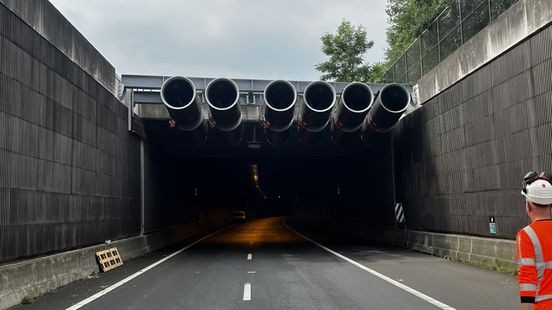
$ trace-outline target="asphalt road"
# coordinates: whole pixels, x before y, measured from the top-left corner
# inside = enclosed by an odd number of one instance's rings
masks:
[[[80,303],[83,309],[351,309],[519,309],[515,277],[472,267],[411,251],[368,244],[364,241],[296,228],[312,242],[293,232],[284,225],[282,217],[255,220],[229,228],[197,243],[171,258],[115,288],[113,285],[190,244],[189,242],[129,261],[121,268],[67,286],[35,300],[32,304],[17,306],[16,309],[66,309]],[[100,291],[101,297],[89,298]]]

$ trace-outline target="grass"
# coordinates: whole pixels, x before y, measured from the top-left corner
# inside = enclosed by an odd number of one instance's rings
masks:
[[[507,274],[514,276],[517,276],[518,271],[517,268],[512,268],[514,267],[504,265],[501,261],[495,259],[493,263],[482,262],[476,261],[470,261],[464,260],[450,256],[443,257],[448,260],[455,261],[468,265],[488,270],[495,271]]]
[[[21,304],[25,305],[30,304],[32,303],[34,298],[32,296],[28,295],[26,295],[26,296],[22,298],[21,303]]]

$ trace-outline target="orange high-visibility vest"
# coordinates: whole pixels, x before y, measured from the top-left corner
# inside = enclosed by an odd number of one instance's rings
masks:
[[[521,302],[535,303],[534,309],[552,309],[552,220],[540,220],[532,223],[518,232],[516,240],[516,255],[518,266],[518,280]]]

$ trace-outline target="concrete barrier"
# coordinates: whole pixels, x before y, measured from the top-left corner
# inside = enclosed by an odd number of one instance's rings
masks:
[[[517,264],[515,258],[515,242],[511,240],[452,234],[448,234],[408,230],[390,230],[386,232],[386,242],[398,246],[414,250],[436,256],[448,258],[477,265],[481,265],[502,271],[509,272],[514,272],[517,268]]]
[[[387,229],[377,230],[373,228],[349,224],[343,225],[332,223],[325,223],[295,218],[292,220],[304,226],[327,230],[330,229],[335,232],[349,235],[355,237],[368,240],[382,244],[391,245],[429,254],[435,256],[442,257],[497,270],[512,273],[517,270],[517,265],[515,257],[515,241],[495,238],[486,238],[473,236],[398,229]]]
[[[27,260],[0,266],[0,309],[4,309],[21,303],[22,299],[27,296],[36,297],[78,280],[83,279],[99,271],[99,266],[95,257],[95,252],[112,247],[117,247],[124,261],[137,257],[189,238],[206,233],[223,226],[225,222],[213,222],[200,224],[192,223],[179,226],[171,229],[140,236],[114,241],[108,245],[101,244],[80,249]]]

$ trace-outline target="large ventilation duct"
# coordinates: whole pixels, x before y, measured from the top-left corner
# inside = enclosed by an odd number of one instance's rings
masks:
[[[299,137],[303,144],[308,145],[314,145],[320,142],[329,121],[329,119],[332,109],[336,102],[336,94],[334,89],[329,83],[321,81],[316,81],[307,85],[304,91],[303,98],[304,103],[299,123]]]
[[[368,113],[368,115],[362,126],[362,132],[361,136],[363,141],[369,145],[373,145],[382,135],[390,130],[398,121],[411,102],[411,97],[407,89],[403,85],[393,83],[385,86],[380,90],[374,103]]]
[[[276,80],[269,83],[264,90],[264,96],[265,106],[263,127],[264,125],[267,141],[272,145],[279,146],[285,144],[289,137],[289,129],[293,123],[295,109],[294,109],[297,99],[297,93],[295,88],[290,82],[282,80]]]
[[[162,86],[160,94],[161,98],[167,109],[169,114],[176,124],[177,128],[185,132],[186,137],[191,144],[196,145],[202,144],[206,138],[206,125],[202,114],[201,109],[197,95],[195,86],[191,80],[187,78],[179,76],[174,76],[165,81]]]
[[[219,78],[211,81],[207,86],[205,92],[205,97],[209,107],[213,123],[218,132],[221,139],[229,145],[237,145],[241,140],[243,135],[242,116],[239,104],[239,90],[237,84],[232,80],[224,78]]]
[[[352,138],[362,126],[364,120],[374,100],[374,96],[370,87],[364,83],[354,82],[349,84],[343,89],[335,117],[332,123],[332,141],[336,144],[340,145],[344,144]]]

